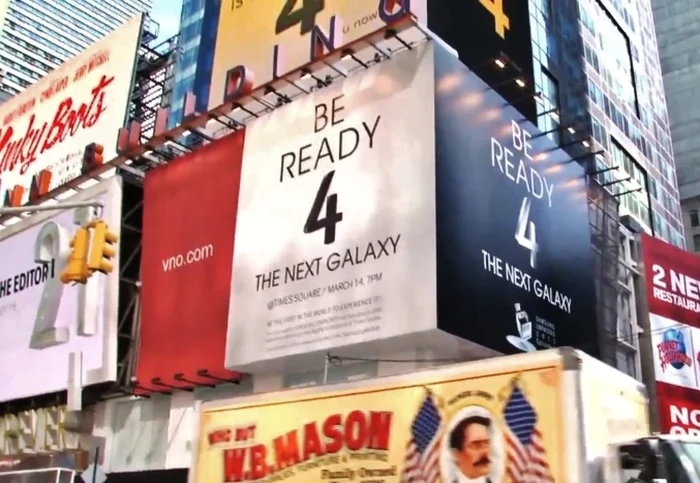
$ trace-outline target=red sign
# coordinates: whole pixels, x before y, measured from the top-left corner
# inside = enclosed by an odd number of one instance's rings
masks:
[[[244,135],[242,131],[225,137],[167,165],[149,172],[145,179],[142,250],[142,309],[140,344],[136,374],[139,386],[164,391],[164,386],[154,384],[153,378],[160,378],[162,383],[180,387],[190,387],[195,384],[216,384],[217,380],[197,374],[204,370],[216,378],[230,379],[238,375],[224,369],[224,357],[231,283],[233,250]]]
[[[642,246],[649,312],[685,324],[700,328],[700,257],[692,253],[686,252],[663,241],[644,234],[642,241]]]
[[[687,434],[695,436],[700,436],[700,391],[693,389],[657,381],[656,385],[659,410],[660,428],[661,432],[665,433],[680,434]]]

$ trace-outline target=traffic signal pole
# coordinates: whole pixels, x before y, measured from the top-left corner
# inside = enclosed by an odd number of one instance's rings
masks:
[[[8,215],[50,211],[54,211],[77,208],[90,207],[101,209],[105,204],[101,201],[87,201],[83,202],[75,202],[59,203],[47,206],[45,205],[16,207],[4,207],[0,208],[0,216],[10,214]]]

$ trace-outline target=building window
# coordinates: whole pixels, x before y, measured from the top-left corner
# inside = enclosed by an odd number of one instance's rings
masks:
[[[694,251],[700,253],[700,235],[694,235],[693,237]]]
[[[629,214],[646,227],[651,227],[651,221],[649,201],[648,182],[648,177],[645,169],[613,138],[611,138],[610,148],[611,166],[617,167],[615,174],[621,181],[615,185],[613,190],[617,195],[625,194],[620,197],[621,207],[620,205],[621,214]]]
[[[700,222],[697,210],[691,210],[690,213],[690,222],[692,227],[696,227],[700,226]]]
[[[555,144],[560,145],[560,134],[559,130],[560,124],[559,112],[560,106],[558,81],[542,66],[541,75],[542,73],[538,88],[541,94],[540,102],[538,102],[538,122],[540,129],[544,132],[549,132],[548,136]]]
[[[593,17],[591,30],[596,39],[596,45],[593,50],[600,54],[600,73],[612,91],[639,117],[639,109],[631,43],[626,33],[603,4],[599,0],[595,0],[592,4],[593,8],[591,13]]]

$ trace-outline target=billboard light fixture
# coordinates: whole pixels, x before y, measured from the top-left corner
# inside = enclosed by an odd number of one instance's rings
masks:
[[[621,167],[618,165],[615,166],[606,168],[605,169],[597,170],[591,173],[592,176],[597,176],[597,175],[611,171],[617,170]]]
[[[533,94],[527,93],[521,97],[510,102],[506,102],[502,107],[506,107],[509,105],[514,105],[526,100],[535,100],[538,104],[543,104],[542,93],[538,91]]]
[[[173,375],[173,379],[179,382],[190,384],[195,387],[206,387],[212,389],[216,387],[215,385],[199,383],[195,381],[189,379],[185,377],[184,373],[180,372],[181,373],[176,373]]]
[[[258,114],[252,111],[241,104],[239,103],[235,103],[231,112],[233,113],[234,112],[239,109],[243,111],[247,114],[256,118],[260,117],[259,116]]]
[[[350,48],[346,48],[342,50],[341,57],[341,61],[345,61],[346,60],[351,59],[364,68],[368,68],[368,64],[364,62],[355,55],[355,51]]]
[[[633,179],[630,175],[626,178],[620,178],[609,182],[603,183],[602,182],[601,187],[605,187],[614,185],[618,183],[624,183],[629,181]]]
[[[131,388],[123,390],[128,394],[131,394],[138,397],[145,398],[149,398],[153,395],[172,395],[172,392],[168,391],[160,391],[156,389],[146,387],[140,384],[133,379],[132,378]],[[140,391],[140,394],[135,392],[136,390]]]
[[[195,388],[191,387],[181,386],[176,386],[164,383],[160,377],[155,377],[150,380],[152,385],[176,390],[180,390],[188,392],[193,392]]]
[[[265,95],[272,94],[277,97],[277,103],[278,107],[285,104],[291,103],[291,99],[285,94],[278,92],[275,88],[271,86],[267,86],[265,89]]]
[[[246,127],[244,125],[230,116],[224,115],[215,115],[211,114],[207,117],[211,120],[214,121],[233,131]]]
[[[573,135],[574,134],[576,133],[576,129],[572,126],[569,126],[567,129],[568,132]]]
[[[630,190],[620,193],[614,193],[612,196],[615,198],[624,196],[628,194],[631,194],[639,192],[643,190],[642,186],[638,188]]]
[[[494,63],[499,69],[503,69],[506,67],[506,63],[500,58],[496,58],[494,61]]]
[[[570,158],[570,160],[564,162],[566,163],[577,162],[586,159],[588,163],[592,160],[588,159],[592,156],[596,156],[603,151],[592,152],[586,152],[582,154]],[[566,147],[568,146],[566,145],[562,145],[561,148]]]
[[[231,379],[221,378],[213,375],[209,373],[208,369],[201,369],[197,371],[197,376],[209,379],[223,383],[240,384],[240,379]]]
[[[393,28],[390,28],[386,30],[385,35],[385,40],[391,39],[395,39],[404,46],[407,50],[412,50],[412,46],[411,44],[407,42],[399,36],[397,30]]]
[[[312,73],[312,71],[308,69],[303,69],[301,79],[304,80],[312,79],[316,81],[318,90],[319,89],[330,84],[327,83],[328,79],[333,79],[329,76],[327,76],[325,81]]]
[[[521,78],[517,78],[515,81],[515,82],[520,88],[524,88],[526,85],[525,80],[524,82]]]
[[[591,144],[588,140],[584,139],[581,143],[584,147],[588,148],[592,145]]]
[[[552,129],[535,134],[532,138],[534,139],[547,136],[555,132],[559,132],[562,128],[561,126],[557,126]],[[575,129],[572,131],[570,130],[574,128],[569,127],[569,129],[572,134],[575,133]],[[563,145],[558,146],[561,147],[565,145]],[[567,146],[569,145],[571,144],[567,144]]]

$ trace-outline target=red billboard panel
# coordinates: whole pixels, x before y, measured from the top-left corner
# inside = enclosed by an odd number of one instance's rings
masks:
[[[662,431],[674,434],[687,434],[695,436],[700,436],[700,393],[695,390],[661,382],[657,382],[657,388],[659,407],[659,418]]]
[[[144,202],[141,274],[142,286],[140,344],[136,375],[140,387],[164,390],[157,382],[180,387],[216,383],[216,378],[229,379],[237,375],[224,369],[224,355],[231,284],[233,252],[244,134],[240,132],[232,134],[147,174],[144,185]],[[214,378],[201,376],[202,370]]]
[[[700,328],[700,257],[692,253],[687,252],[658,239],[645,235],[642,243],[649,308],[650,313],[659,315]]]
[[[658,239],[645,235],[642,239],[642,250],[646,291],[649,313],[650,331],[661,432],[700,434],[700,428],[694,421],[700,422],[695,412],[700,406],[700,308],[700,257],[680,249]]]

